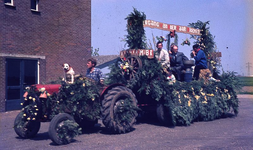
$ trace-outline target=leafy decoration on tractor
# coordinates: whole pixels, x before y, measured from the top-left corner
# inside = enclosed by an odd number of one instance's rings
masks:
[[[75,122],[71,120],[67,120],[62,122],[57,126],[57,134],[59,138],[60,138],[63,143],[63,144],[67,144],[70,143],[73,138],[81,134],[82,132],[80,127],[79,129],[79,125]]]
[[[23,106],[22,111],[22,118],[18,124],[17,123],[17,128],[22,128],[28,124],[32,121],[34,121],[38,119],[40,119],[41,111],[41,103],[38,98],[39,92],[35,90],[36,88],[32,86],[31,88],[27,88],[25,93],[24,102],[20,104]]]
[[[164,103],[164,106],[169,107],[172,112],[173,117],[173,121],[175,125],[189,125],[195,121],[208,121],[220,118],[233,110],[233,112],[236,116],[238,113],[239,101],[237,97],[236,89],[240,89],[240,84],[235,72],[231,72],[223,73],[220,78],[220,82],[209,81],[207,83],[202,80],[197,81],[193,81],[189,83],[185,82],[177,82],[173,84],[169,84],[164,73],[160,64],[156,59],[149,59],[145,57],[141,57],[142,62],[143,66],[137,73],[136,78],[124,82],[127,86],[129,88],[134,92],[137,97],[144,97],[145,95],[151,98],[156,101]],[[106,83],[110,84],[121,82],[123,77],[112,78],[119,75],[115,74],[121,69],[115,65],[111,66],[113,71],[110,72],[108,81]],[[115,79],[119,79],[118,81]]]
[[[100,108],[98,88],[94,82],[87,78],[80,76],[75,82],[74,84],[67,84],[63,81],[58,93],[55,93],[51,95],[45,90],[38,89],[37,90],[35,86],[31,86],[31,88],[27,89],[24,100],[22,112],[23,112],[22,122],[20,122],[20,125],[24,125],[26,122],[39,120],[46,121],[50,120],[56,115],[63,112],[71,114],[75,119],[77,121],[85,119],[89,121],[93,121],[99,118],[100,114]],[[46,94],[48,97],[39,98],[42,94]]]
[[[68,84],[64,83],[62,84],[57,97],[56,102],[56,106],[53,110],[53,114],[57,114],[61,112],[67,112],[71,114],[76,119],[87,119],[93,121],[99,118],[100,112],[99,94],[98,92],[99,90],[95,83],[89,79],[84,77],[78,77],[80,78],[76,79],[74,84]]]
[[[209,69],[213,72],[217,71],[216,68],[220,65],[220,61],[219,57],[216,56],[216,52],[217,48],[215,43],[214,40],[215,36],[212,35],[210,31],[210,27],[208,27],[210,21],[204,22],[198,20],[196,23],[191,23],[190,22],[189,27],[197,28],[195,29],[200,29],[201,31],[200,30],[201,36],[191,35],[191,39],[192,38],[196,40],[194,43],[195,44],[199,44],[201,48],[205,53],[208,63]]]
[[[123,124],[127,126],[129,122],[131,122],[132,117],[135,113],[135,111],[139,111],[140,110],[136,105],[135,107],[132,103],[132,100],[129,98],[124,98],[126,99],[119,100],[117,104],[116,102],[117,109],[115,109],[115,113],[118,115],[115,115],[115,122],[119,122],[119,124]]]
[[[146,16],[145,14],[140,12],[136,9],[134,7],[134,11],[128,15],[125,19],[127,20],[127,29],[128,35],[126,35],[126,40],[127,44],[130,49],[142,49],[146,48],[146,40],[145,31],[143,25],[143,21],[146,20]]]

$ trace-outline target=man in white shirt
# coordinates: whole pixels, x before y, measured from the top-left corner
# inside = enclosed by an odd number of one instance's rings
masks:
[[[157,50],[155,54],[155,57],[159,60],[157,61],[161,62],[162,66],[170,67],[170,61],[168,52],[166,50],[162,49],[163,47],[163,46],[162,42],[158,41],[156,47],[157,45]]]

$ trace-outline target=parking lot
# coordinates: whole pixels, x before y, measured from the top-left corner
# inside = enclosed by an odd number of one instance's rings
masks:
[[[76,137],[71,144],[58,146],[53,144],[48,135],[47,130],[48,132],[49,123],[42,123],[40,131],[34,139],[20,139],[13,130],[13,123],[15,118],[19,111],[0,112],[1,117],[0,120],[0,140],[1,142],[0,149],[20,149],[24,150],[33,149],[89,149],[103,149],[107,150],[120,149],[167,149],[219,149],[243,149],[247,150],[253,148],[253,141],[252,143],[253,135],[253,95],[238,95],[240,101],[239,112],[238,116],[236,117],[230,114],[227,118],[223,118],[207,122],[195,122],[189,126],[177,126],[173,128],[164,127],[160,125],[156,118],[152,118],[139,122],[134,126],[135,130],[129,133],[123,134],[109,134],[103,126],[101,119],[94,130]]]

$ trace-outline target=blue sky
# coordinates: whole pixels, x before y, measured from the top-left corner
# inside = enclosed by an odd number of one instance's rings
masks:
[[[225,71],[235,71],[242,75],[248,75],[248,70],[245,63],[249,62],[252,63],[251,74],[253,74],[253,63],[251,57],[252,56],[250,49],[253,49],[251,42],[251,35],[253,35],[252,16],[252,2],[248,0],[173,0],[106,0],[92,0],[92,48],[99,48],[99,55],[117,55],[123,49],[128,49],[125,46],[126,43],[122,40],[127,33],[126,30],[126,22],[125,18],[133,11],[133,7],[140,11],[145,13],[147,19],[153,20],[169,24],[181,25],[186,26],[190,23],[196,22],[199,20],[204,22],[206,21],[210,21],[210,31],[215,37],[214,41],[216,42],[217,48],[218,51],[222,52],[222,59],[221,57],[222,69]],[[180,45],[186,38],[190,38],[190,35],[178,33],[179,47],[179,51],[184,52],[189,57],[192,45],[190,46],[184,46]],[[156,29],[145,28],[147,39],[152,41],[152,34],[155,36],[166,36],[169,32]]]

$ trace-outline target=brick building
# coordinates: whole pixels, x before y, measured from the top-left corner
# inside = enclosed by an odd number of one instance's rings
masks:
[[[0,5],[0,73],[0,111],[6,111],[21,108],[20,104],[23,100],[22,95],[25,86],[37,83],[43,84],[58,79],[63,76],[62,64],[66,62],[70,64],[78,74],[86,74],[86,61],[91,55],[91,0],[74,0],[76,1],[65,0],[1,0]]]

